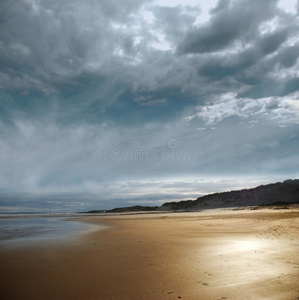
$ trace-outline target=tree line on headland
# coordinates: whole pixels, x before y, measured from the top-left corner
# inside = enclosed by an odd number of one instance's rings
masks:
[[[282,208],[287,208],[286,205],[299,203],[299,179],[289,179],[284,181],[271,184],[263,185],[254,188],[209,194],[198,198],[194,200],[185,200],[177,202],[167,202],[159,206],[135,206],[116,208],[109,210],[93,210],[87,213],[111,213],[134,212],[169,211],[194,211],[206,209],[221,208],[245,207],[249,206],[253,207],[268,206],[276,206]]]

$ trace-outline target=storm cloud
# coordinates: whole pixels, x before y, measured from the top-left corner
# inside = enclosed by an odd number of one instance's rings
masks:
[[[252,1],[247,0],[235,1],[142,1],[136,0],[114,1],[89,1],[1,0],[0,5],[0,164],[0,204],[5,211],[29,208],[39,210],[79,210],[83,208],[103,208],[137,203],[148,204],[160,203],[168,199],[176,200],[187,199],[209,192],[249,186],[298,176],[298,138],[299,96],[298,59],[299,48],[298,31],[298,1]]]

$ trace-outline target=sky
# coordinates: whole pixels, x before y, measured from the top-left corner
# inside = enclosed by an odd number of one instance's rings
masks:
[[[83,211],[135,205],[160,205],[165,202],[196,198],[209,193],[250,187],[299,177],[299,1],[293,0],[152,0],[0,0],[0,212],[49,211]]]

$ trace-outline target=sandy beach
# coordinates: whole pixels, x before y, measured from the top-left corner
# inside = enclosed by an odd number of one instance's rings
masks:
[[[185,299],[189,300],[210,299],[220,300],[229,299],[247,299],[292,300],[299,299],[299,209],[287,209],[275,210],[271,209],[255,210],[214,210],[192,213],[183,213],[99,216],[81,217],[81,221],[96,224],[103,224],[107,226],[106,230],[92,231],[73,240],[41,245],[34,245],[0,250],[0,299],[59,299],[85,300],[98,299],[133,299]]]

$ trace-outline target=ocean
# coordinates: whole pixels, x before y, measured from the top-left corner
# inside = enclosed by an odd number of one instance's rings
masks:
[[[56,217],[58,216],[35,215],[26,214],[22,215],[0,217],[0,246],[10,246],[29,245],[35,243],[51,243],[71,238],[91,230],[100,229],[100,226],[88,224],[87,223],[71,220],[74,218],[68,215]]]

